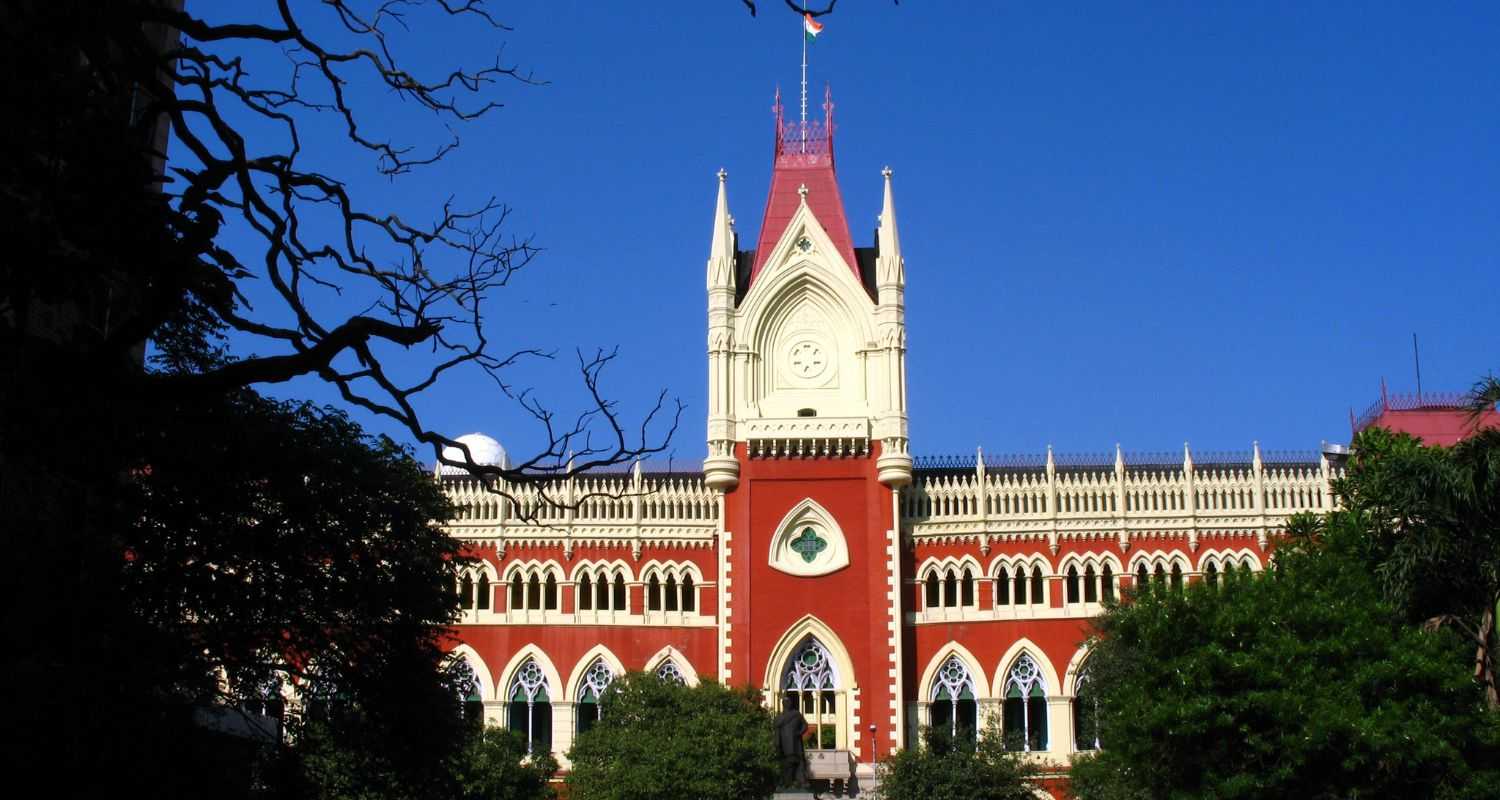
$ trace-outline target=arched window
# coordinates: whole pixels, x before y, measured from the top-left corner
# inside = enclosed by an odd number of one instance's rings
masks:
[[[657,575],[653,573],[648,580],[647,591],[647,606],[649,611],[657,611],[661,610],[661,586]]]
[[[1209,561],[1206,566],[1204,572],[1204,577],[1207,584],[1210,588],[1217,588],[1218,584],[1218,570],[1215,562]]]
[[[960,601],[962,606],[966,607],[970,607],[974,605],[974,578],[969,568],[965,567],[961,577],[961,596]]]
[[[794,653],[784,669],[782,683],[787,701],[796,705],[807,720],[811,739],[807,744],[808,749],[836,750],[839,745],[838,727],[839,716],[838,680],[827,649],[815,638],[809,636]]]
[[[1018,565],[1015,572],[1014,585],[1014,603],[1017,605],[1025,605],[1027,602],[1027,594],[1026,590],[1027,586],[1026,574],[1024,566]]]
[[[534,659],[523,664],[517,671],[508,694],[508,727],[526,739],[528,752],[549,752],[551,747],[551,733],[552,711],[544,674]]]
[[[1173,563],[1171,570],[1170,585],[1173,590],[1180,591],[1183,589],[1183,572],[1180,563]]]
[[[481,573],[477,583],[476,594],[476,607],[481,610],[486,610],[490,608],[491,602],[491,586],[488,578],[486,574]]]
[[[474,602],[474,587],[472,579],[468,574],[464,574],[460,580],[459,603],[461,609],[469,609],[473,608]]]
[[[613,583],[613,599],[612,606],[615,611],[627,611],[626,585],[622,572],[617,571]],[[601,578],[601,593],[602,591],[602,576]]]
[[[1103,597],[1107,601],[1111,601],[1115,600],[1115,593],[1114,578],[1111,566],[1106,562],[1103,567],[1101,580]]]
[[[1003,690],[1003,730],[1005,746],[1007,750],[1034,751],[1045,750],[1047,745],[1047,707],[1045,687],[1040,668],[1030,654],[1023,653],[1016,661],[1008,673]]]
[[[972,677],[958,656],[950,656],[939,669],[932,691],[930,708],[930,725],[935,730],[943,730],[955,739],[975,743],[977,734],[977,705]]]
[[[936,569],[930,571],[925,582],[925,602],[924,607],[929,608],[935,608],[940,606],[940,591],[938,575]]]
[[[484,704],[479,680],[467,661],[460,659],[454,667],[458,689],[458,698],[461,715],[467,724],[477,728],[483,725]]]
[[[942,604],[946,607],[956,607],[959,601],[958,594],[958,580],[955,572],[951,567],[946,571],[943,583],[944,595]]]
[[[1031,581],[1031,604],[1045,604],[1046,602],[1042,571],[1039,566],[1034,566],[1032,570]]]
[[[1233,561],[1226,559],[1224,563],[1224,576],[1227,581],[1235,573],[1235,567]]]
[[[1066,577],[1066,601],[1071,604],[1081,602],[1080,577],[1076,565],[1070,565]]]
[[[686,680],[681,670],[672,659],[668,658],[661,663],[656,670],[655,673],[658,678],[664,681],[675,683],[682,686],[686,686]]]
[[[694,581],[690,574],[684,573],[681,587],[682,589],[682,610],[685,612],[696,612],[696,601]]]
[[[997,574],[996,581],[996,605],[1008,605],[1010,602],[1010,577],[1009,572],[1006,567],[1001,566]]]
[[[679,599],[677,582],[674,574],[669,573],[665,583],[665,610],[669,612],[674,612],[678,610],[679,606]]]
[[[1086,566],[1084,574],[1084,601],[1090,603],[1098,602],[1099,596],[1094,565],[1091,563]]]
[[[581,577],[578,590],[578,604],[579,610],[587,611],[593,609],[593,601],[594,589],[592,579],[586,571]],[[604,606],[601,602],[600,606],[602,610]]]
[[[512,577],[509,607],[512,610],[524,609],[524,598],[523,579],[519,572]]]
[[[537,574],[533,573],[528,580],[526,609],[535,610],[541,608],[541,587],[539,578]]]
[[[1098,701],[1092,690],[1091,670],[1087,661],[1079,671],[1075,680],[1075,695],[1073,701],[1073,714],[1075,738],[1075,748],[1078,752],[1099,749],[1098,724]]]
[[[1135,583],[1137,592],[1144,592],[1148,588],[1149,574],[1147,563],[1143,561],[1138,564],[1136,575],[1136,581]]]
[[[1154,571],[1154,580],[1156,585],[1161,586],[1165,584],[1166,580],[1166,574],[1164,566],[1162,563],[1158,562]]]
[[[557,583],[554,575],[549,572],[546,578],[545,585],[545,609],[550,610],[555,610],[558,606],[558,600]]]
[[[1254,564],[1250,556],[1245,556],[1242,562],[1242,568],[1247,572],[1253,572]]]
[[[602,658],[594,661],[586,671],[578,694],[576,710],[577,722],[577,733],[582,734],[588,731],[602,717],[601,700],[615,678],[615,674]]]

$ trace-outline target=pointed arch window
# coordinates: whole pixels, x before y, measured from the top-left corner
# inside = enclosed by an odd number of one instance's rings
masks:
[[[524,608],[524,596],[523,577],[518,573],[513,576],[511,583],[510,599],[509,606],[510,610],[519,610]]]
[[[1031,578],[1031,604],[1045,604],[1046,601],[1045,596],[1044,579],[1040,566],[1033,566]]]
[[[1071,604],[1080,602],[1081,598],[1080,576],[1076,565],[1070,565],[1066,577],[1066,601]]]
[[[616,571],[612,589],[612,606],[615,611],[627,611],[626,583],[622,572]]]
[[[1091,563],[1086,566],[1083,577],[1084,583],[1084,601],[1087,603],[1096,603],[1099,599],[1098,585],[1096,581],[1096,572],[1093,564]]]
[[[674,660],[668,658],[659,665],[655,672],[656,676],[663,681],[674,683],[681,686],[685,686],[687,682],[683,673]]]
[[[533,573],[528,580],[527,589],[527,598],[526,609],[539,609],[541,606],[541,586],[539,577]]]
[[[469,609],[473,608],[474,602],[474,585],[472,579],[468,574],[464,574],[460,580],[459,601],[460,608],[465,609]]]
[[[1024,566],[1018,565],[1016,568],[1014,582],[1014,603],[1017,605],[1025,605],[1027,602],[1027,583],[1026,574]]]
[[[1138,564],[1136,572],[1136,578],[1135,587],[1137,592],[1142,592],[1146,591],[1149,585],[1149,580],[1150,574],[1147,564],[1143,561]]]
[[[782,682],[785,700],[796,705],[808,722],[810,740],[806,745],[808,749],[830,750],[839,748],[842,704],[839,682],[827,648],[814,637],[809,636],[796,650],[784,668]]]
[[[1210,588],[1217,588],[1219,581],[1219,577],[1217,565],[1213,561],[1209,561],[1204,570],[1204,577],[1205,581]]]
[[[508,727],[526,739],[528,752],[549,752],[551,748],[552,711],[544,674],[534,659],[530,659],[517,670],[508,694]]]
[[[1014,663],[1007,675],[1003,690],[1003,732],[1006,749],[1026,752],[1046,750],[1047,745],[1047,706],[1045,685],[1039,666],[1029,653],[1023,653]]]
[[[682,610],[685,612],[696,612],[696,599],[694,582],[691,574],[684,573],[681,586],[682,596]]]
[[[648,580],[647,589],[647,606],[649,611],[657,611],[661,610],[661,584],[657,575],[653,573]]]
[[[969,568],[965,567],[962,573],[960,586],[961,590],[960,602],[963,607],[972,607],[975,603],[975,593],[974,578]]]
[[[678,610],[679,604],[678,586],[675,576],[669,573],[665,583],[665,610],[669,612],[674,612]]]
[[[1072,703],[1075,738],[1075,750],[1080,751],[1098,750],[1100,746],[1098,731],[1099,703],[1093,689],[1090,666],[1086,661],[1075,678],[1075,695]]]
[[[1114,577],[1111,566],[1106,562],[1102,569],[1101,585],[1103,598],[1107,601],[1115,601],[1115,592]]]
[[[458,699],[461,715],[466,724],[477,728],[483,725],[484,704],[480,682],[468,662],[460,659],[454,667],[458,688]]]
[[[961,740],[973,744],[977,739],[977,704],[972,676],[961,660],[955,655],[950,655],[940,668],[933,685],[929,709],[930,724],[933,729],[944,731],[956,741]]]
[[[602,716],[601,703],[603,698],[613,682],[615,675],[613,671],[601,657],[593,662],[584,675],[577,699],[577,733],[582,734],[591,729]]]
[[[544,606],[546,610],[556,610],[558,606],[558,599],[557,582],[555,576],[549,572],[546,578],[544,594]]]
[[[491,587],[489,579],[486,574],[481,573],[476,585],[476,608],[482,610],[488,610],[491,605]]]
[[[1180,592],[1183,588],[1183,571],[1180,563],[1173,563],[1170,574],[1170,585],[1173,590]]]
[[[1010,577],[1008,569],[1002,565],[999,569],[996,578],[996,605],[1008,605],[1010,602]]]
[[[946,572],[943,582],[943,605],[946,607],[956,607],[959,601],[958,594],[958,579],[954,570],[950,567]]]
[[[578,608],[582,611],[588,611],[593,609],[594,603],[594,588],[591,576],[585,571],[580,580],[578,590]],[[601,603],[601,610],[604,605]]]
[[[925,588],[924,607],[929,608],[936,608],[940,606],[940,591],[939,580],[936,569],[929,572],[925,582]]]

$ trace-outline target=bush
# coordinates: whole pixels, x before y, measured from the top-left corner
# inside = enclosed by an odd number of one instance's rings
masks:
[[[963,798],[967,800],[1033,800],[1036,769],[1022,754],[1005,750],[998,720],[992,718],[976,742],[949,736],[947,732],[924,728],[922,732],[923,746],[895,752],[879,765],[880,797],[884,800],[930,800],[934,798]]]
[[[603,699],[600,720],[593,728],[579,736],[569,754],[573,769],[566,779],[569,797],[575,800],[651,800],[668,797],[723,800],[767,797],[773,790],[778,773],[770,716],[757,690],[727,688],[710,681],[690,688],[640,672],[617,678]]]

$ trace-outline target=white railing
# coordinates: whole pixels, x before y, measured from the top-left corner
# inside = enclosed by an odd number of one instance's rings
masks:
[[[629,473],[588,475],[523,482],[496,481],[488,485],[475,478],[442,476],[443,489],[457,510],[448,527],[451,534],[467,539],[541,539],[545,540],[596,539],[621,540],[648,538],[688,539],[712,537],[717,526],[719,507],[716,494],[697,475],[645,475],[638,467]]]
[[[1135,530],[1256,530],[1261,536],[1284,525],[1287,517],[1297,512],[1325,512],[1333,507],[1331,483],[1341,472],[1323,456],[1265,462],[1257,445],[1247,459],[1237,462],[1219,458],[1198,467],[1185,447],[1181,464],[1153,463],[1132,465],[1118,449],[1113,464],[1058,465],[1049,450],[1045,462],[1031,461],[1032,466],[986,465],[982,453],[971,461],[972,471],[947,465],[916,470],[913,484],[901,492],[902,529],[916,537],[1048,533],[1055,546],[1058,535],[1112,533],[1124,540]]]

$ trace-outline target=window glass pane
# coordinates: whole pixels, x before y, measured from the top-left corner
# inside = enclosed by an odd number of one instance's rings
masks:
[[[591,579],[586,573],[582,578],[579,584],[579,589],[578,606],[580,610],[592,610],[593,604],[593,585]]]
[[[623,611],[627,610],[626,586],[622,573],[616,572],[613,588],[613,601],[612,606],[615,611]],[[603,587],[601,583],[601,593]]]
[[[481,575],[477,585],[477,608],[483,610],[489,609],[491,602],[491,587],[487,575]]]
[[[545,588],[545,608],[548,610],[555,610],[558,606],[557,599],[557,584],[554,576],[550,574],[546,577]]]
[[[648,582],[648,609],[652,611],[659,611],[661,608],[661,588],[657,576],[653,573]]]
[[[1047,707],[1045,698],[1033,696],[1027,700],[1029,705],[1027,722],[1028,728],[1028,741],[1030,750],[1035,751],[1045,750],[1047,745]]]
[[[1024,747],[1025,737],[1024,714],[1023,701],[1019,698],[1006,697],[1003,704],[1002,730],[1005,749],[1015,751],[1021,751]]]
[[[1031,582],[1031,604],[1045,604],[1046,600],[1042,573],[1039,566],[1033,568]]]
[[[1104,564],[1101,581],[1104,599],[1112,602],[1115,598],[1115,593],[1112,570],[1108,564]]]
[[[521,576],[518,574],[512,578],[511,586],[510,605],[510,609],[520,609],[524,607],[523,585]]]
[[[682,610],[686,612],[691,612],[696,611],[696,604],[695,587],[691,575],[684,574],[682,585]]]
[[[1008,570],[1002,566],[997,574],[996,583],[996,601],[997,605],[1007,605],[1010,601],[1010,580]]]
[[[953,570],[949,569],[946,573],[944,580],[944,607],[954,607],[958,605],[957,586],[957,576]]]
[[[962,574],[961,593],[961,604],[966,607],[974,605],[974,580],[970,571],[966,567]]]
[[[971,698],[957,701],[957,737],[972,744],[977,741],[977,702]]]
[[[666,581],[665,588],[665,611],[678,611],[678,595],[677,582],[674,575],[669,575]]]
[[[1070,566],[1067,573],[1066,580],[1066,599],[1068,603],[1076,603],[1080,602],[1080,581],[1078,571],[1076,566]]]
[[[940,607],[939,582],[936,573],[934,572],[929,574],[925,583],[925,600],[924,607],[929,608]]]

